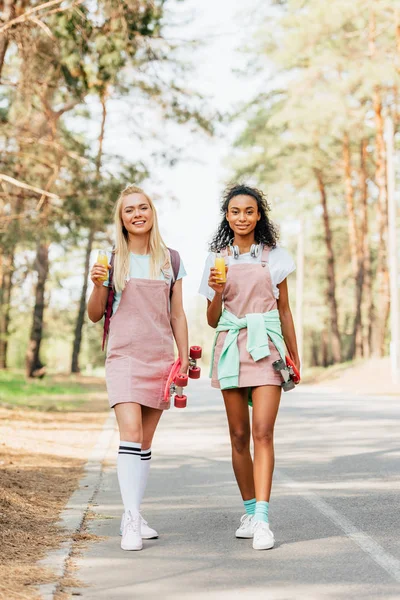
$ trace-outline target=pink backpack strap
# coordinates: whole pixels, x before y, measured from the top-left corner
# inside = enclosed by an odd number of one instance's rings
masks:
[[[180,266],[181,259],[180,258],[179,252],[170,248],[168,248],[168,250],[170,254],[173,276],[170,288],[170,298],[172,295],[173,287],[176,281],[179,274]]]
[[[102,351],[104,351],[105,343],[108,335],[110,322],[112,314],[113,303],[115,295],[115,291],[113,283],[114,260],[115,254],[113,249],[111,257],[110,264],[108,290],[108,294],[105,312],[104,315],[103,338],[102,343]]]

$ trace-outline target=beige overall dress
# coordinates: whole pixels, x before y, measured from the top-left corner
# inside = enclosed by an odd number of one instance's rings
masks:
[[[223,296],[224,308],[239,318],[243,318],[246,314],[257,313],[263,313],[277,309],[277,302],[274,296],[271,277],[268,262],[270,247],[264,246],[260,263],[230,264]],[[273,361],[281,359],[279,352],[269,337],[270,356],[266,357],[255,362],[247,350],[247,329],[245,328],[239,331],[238,344],[240,360],[239,381],[238,387],[253,387],[267,385],[276,385],[281,386],[282,380],[280,374],[275,372],[272,366]],[[220,388],[217,373],[218,361],[228,332],[219,332],[215,349],[211,383],[212,387]]]

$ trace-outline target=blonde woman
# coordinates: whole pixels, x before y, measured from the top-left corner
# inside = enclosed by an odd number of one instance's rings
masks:
[[[158,537],[157,532],[149,526],[140,513],[140,507],[146,486],[151,459],[151,443],[163,410],[169,408],[169,404],[163,401],[163,391],[170,368],[174,361],[174,337],[182,364],[182,372],[188,372],[188,338],[187,323],[182,303],[182,277],[186,275],[182,262],[176,267],[177,253],[167,248],[159,232],[156,210],[153,203],[143,190],[135,186],[128,186],[120,195],[115,208],[115,232],[116,236],[111,283],[114,287],[114,296],[107,349],[106,368],[106,381],[110,406],[115,410],[120,436],[120,443],[117,464],[118,478],[124,509],[121,527],[122,532],[121,549],[126,550],[142,550],[142,540]],[[94,285],[88,304],[88,316],[94,322],[102,320],[108,299],[110,276],[103,282],[108,270],[96,262],[91,271],[91,279]],[[175,276],[171,255],[175,255]]]

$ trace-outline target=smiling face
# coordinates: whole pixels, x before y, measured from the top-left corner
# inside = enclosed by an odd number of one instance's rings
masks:
[[[257,201],[252,196],[244,195],[237,195],[229,201],[228,209],[226,214],[226,218],[229,223],[230,227],[236,236],[248,236],[253,232],[261,216],[258,210]]]
[[[133,193],[123,197],[121,208],[121,220],[129,235],[141,235],[148,234],[153,227],[154,215],[148,199],[142,193]]]

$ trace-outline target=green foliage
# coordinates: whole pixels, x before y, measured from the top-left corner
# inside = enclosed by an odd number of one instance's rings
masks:
[[[9,337],[9,363],[24,367],[36,280],[34,255],[40,243],[50,246],[50,260],[54,248],[76,256],[76,273],[82,274],[90,230],[95,232],[95,243],[111,245],[109,227],[116,197],[129,180],[139,184],[147,176],[149,167],[141,161],[112,156],[104,151],[104,134],[107,130],[109,101],[130,94],[143,99],[146,106],[161,113],[164,119],[209,133],[213,131],[211,120],[215,115],[207,113],[203,100],[187,86],[187,66],[182,59],[181,45],[164,39],[164,27],[167,23],[164,0],[99,0],[93,4],[69,8],[63,4],[58,11],[40,12],[41,23],[28,20],[14,28],[2,73],[14,85],[2,86],[0,101],[0,171],[19,182],[40,189],[36,192],[4,181],[0,198],[0,247],[5,260],[0,266],[0,282],[4,273],[13,272],[10,335],[4,334],[4,321],[0,322],[0,341]],[[47,280],[43,331],[43,361],[51,368],[68,370],[78,303],[76,294],[62,312],[53,309],[52,298],[61,292],[70,293],[69,283],[54,260]],[[105,357],[98,354],[98,334],[88,328],[89,344],[84,340],[82,360],[84,364],[98,365]],[[166,141],[159,154],[173,163],[177,156]],[[0,308],[8,312],[9,306],[1,303],[6,294],[0,289]],[[22,287],[17,285],[24,271],[26,277]],[[94,101],[100,113],[93,111]],[[146,135],[142,135],[141,143],[146,143]],[[40,190],[52,193],[50,198]]]
[[[367,163],[368,207],[370,227],[369,243],[372,260],[372,277],[376,272],[376,259],[379,243],[376,170],[377,132],[374,100],[378,90],[384,111],[392,111],[398,129],[399,37],[396,27],[400,2],[356,0],[352,2],[341,0],[324,4],[317,0],[289,0],[281,3],[258,27],[256,58],[260,64],[266,64],[269,72],[264,92],[245,105],[240,116],[246,120],[246,125],[238,137],[231,158],[231,165],[238,179],[249,179],[266,190],[272,201],[275,218],[294,223],[302,214],[306,219],[306,286],[304,303],[306,362],[311,362],[312,333],[329,330],[331,325],[326,300],[326,251],[316,170],[322,174],[328,201],[336,266],[336,293],[340,304],[339,323],[345,356],[353,335],[355,280],[351,267],[349,217],[346,203],[345,168],[343,151],[345,135],[350,138],[351,183],[355,208],[355,217],[360,228],[362,192],[360,174],[360,148],[362,140],[367,140]]]

